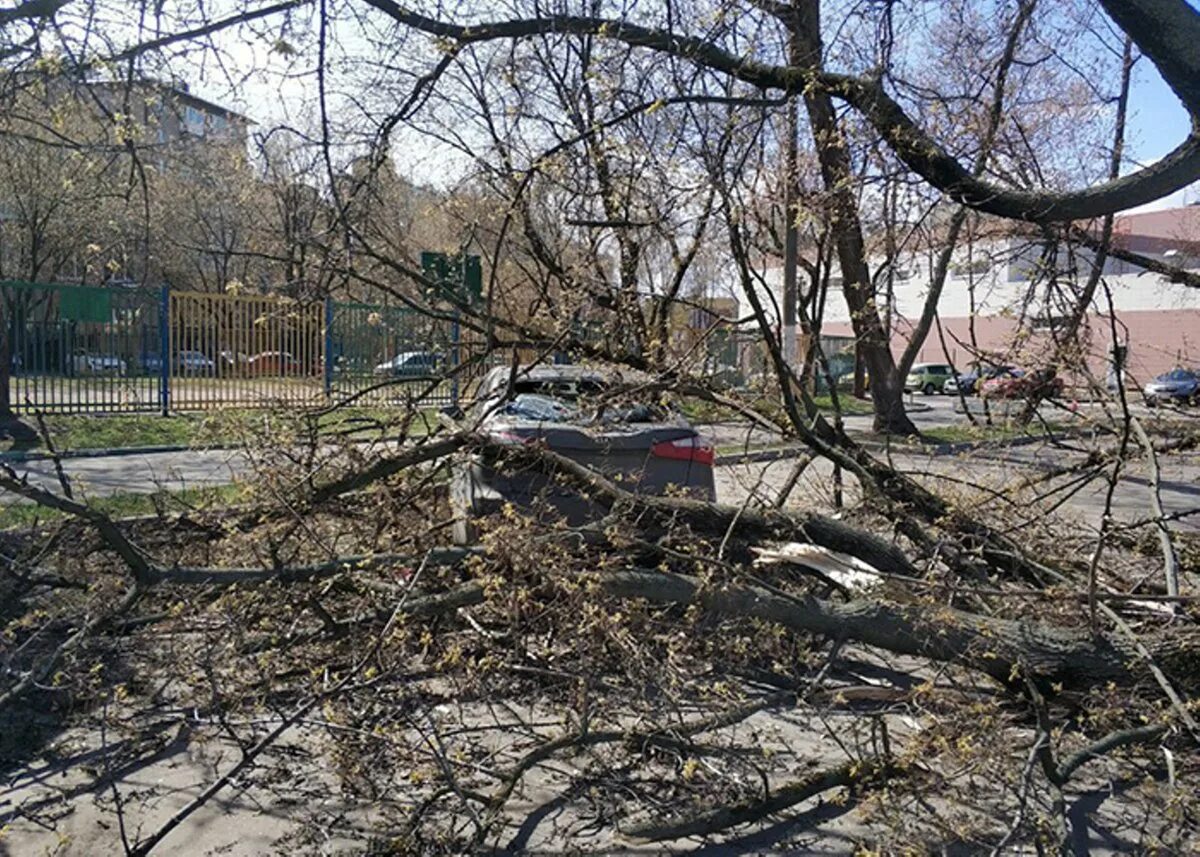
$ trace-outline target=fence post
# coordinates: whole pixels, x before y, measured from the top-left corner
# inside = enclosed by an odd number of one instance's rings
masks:
[[[457,369],[460,363],[460,332],[459,311],[457,306],[454,311],[451,326],[451,369],[452,373],[450,394],[451,400],[450,405],[457,408],[459,404],[459,379]]]
[[[163,282],[160,292],[159,317],[160,351],[160,367],[159,390],[160,409],[163,416],[168,416],[170,408],[170,331],[171,333],[169,308],[170,298],[170,286]]]
[[[324,389],[326,397],[330,397],[332,393],[335,362],[336,358],[333,352],[334,339],[333,335],[334,319],[334,304],[331,296],[327,296],[325,300],[324,315]]]

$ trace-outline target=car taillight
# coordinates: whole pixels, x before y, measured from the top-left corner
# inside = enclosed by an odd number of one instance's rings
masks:
[[[709,440],[696,436],[676,440],[659,442],[650,447],[652,454],[658,457],[675,460],[691,461],[710,466],[714,464],[715,456],[715,450]]]
[[[536,437],[531,435],[522,435],[511,432],[503,431],[493,431],[487,436],[493,441],[498,444],[505,445],[528,445],[532,444],[536,441]]]

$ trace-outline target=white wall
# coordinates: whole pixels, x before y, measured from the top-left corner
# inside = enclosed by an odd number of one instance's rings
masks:
[[[1050,287],[1042,281],[1031,294],[1029,273],[1037,264],[1039,251],[1026,240],[1011,238],[974,246],[969,258],[977,267],[974,273],[968,270],[968,254],[964,251],[955,259],[955,269],[948,276],[939,301],[939,313],[943,319],[964,318],[972,314],[972,300],[976,315],[1019,315],[1023,308],[1029,313],[1042,315]],[[1105,266],[1104,281],[1111,289],[1114,308],[1118,311],[1200,309],[1200,290],[1170,283],[1162,277],[1118,260],[1109,259]],[[899,276],[893,281],[894,311],[913,322],[920,316],[928,291],[933,259],[911,253],[897,264]],[[1050,314],[1058,314],[1069,304],[1075,290],[1082,287],[1091,268],[1091,253],[1079,252],[1073,259],[1061,258],[1057,263],[1061,270],[1076,269],[1075,277],[1063,277],[1057,309],[1051,309]],[[849,312],[840,289],[840,277],[831,287],[824,316],[825,322],[849,322]],[[769,292],[777,302],[782,300],[782,267],[772,267],[765,274]],[[1109,304],[1102,289],[1097,294],[1092,310],[1106,313]],[[881,305],[885,302],[885,281],[882,276],[878,280]],[[1169,263],[1179,263],[1181,259],[1146,253]],[[873,273],[883,261],[881,257],[868,262]],[[1200,269],[1195,259],[1181,261],[1191,269]],[[801,285],[807,287],[807,279],[801,276]]]

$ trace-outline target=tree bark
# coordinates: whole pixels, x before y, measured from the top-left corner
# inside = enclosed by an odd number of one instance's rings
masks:
[[[599,574],[600,585],[608,594],[658,603],[701,606],[717,614],[761,619],[798,631],[840,637],[896,653],[961,664],[986,674],[1006,685],[1020,686],[1027,676],[1043,687],[1081,690],[1111,682],[1126,685],[1150,679],[1150,673],[1133,644],[1125,639],[1090,633],[1086,627],[1071,628],[1030,621],[992,618],[936,605],[896,605],[866,600],[837,603],[808,596],[786,595],[747,585],[707,586],[695,577],[657,571],[634,570]],[[1179,628],[1143,641],[1162,669],[1180,686],[1194,688],[1199,670],[1197,656],[1200,643],[1195,629]]]

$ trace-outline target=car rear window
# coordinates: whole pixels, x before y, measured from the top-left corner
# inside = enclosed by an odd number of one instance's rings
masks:
[[[520,393],[502,409],[504,414],[511,416],[543,422],[569,422],[576,418],[579,412],[575,404],[555,397],[533,393]]]
[[[598,379],[587,378],[579,379],[517,379],[514,384],[514,391],[517,395],[530,394],[549,396],[567,401],[576,401],[579,397],[594,396],[604,392],[608,386]]]
[[[576,423],[582,425],[660,422],[670,417],[666,407],[625,396],[606,397],[607,385],[595,379],[571,380],[527,380],[515,382],[515,397],[501,409],[505,415],[542,422]]]

